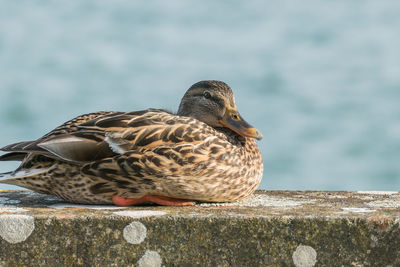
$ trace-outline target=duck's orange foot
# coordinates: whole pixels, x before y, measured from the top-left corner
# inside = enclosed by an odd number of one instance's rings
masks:
[[[190,206],[195,204],[195,202],[189,200],[179,199],[164,196],[150,195],[146,195],[140,198],[125,198],[117,196],[113,196],[112,199],[113,203],[118,206],[128,206],[140,204],[147,202],[150,202],[166,206]]]

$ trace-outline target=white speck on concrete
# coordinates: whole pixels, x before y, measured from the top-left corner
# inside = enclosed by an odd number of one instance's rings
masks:
[[[103,210],[120,209],[124,209],[127,207],[121,207],[110,205],[85,205],[81,204],[63,203],[56,203],[58,204],[54,204],[47,207],[51,208],[55,208],[59,209],[68,208],[73,208],[90,209]]]
[[[162,262],[161,256],[160,256],[158,252],[154,251],[147,250],[140,260],[138,262],[138,266],[141,267],[160,267]]]
[[[257,207],[261,206],[284,207],[291,207],[300,206],[304,204],[313,203],[317,200],[313,199],[300,199],[290,198],[271,196],[264,194],[260,194],[256,195],[254,194],[249,197],[243,200],[237,202],[227,203],[203,203],[199,206],[211,207],[209,206],[236,206]]]
[[[33,231],[35,227],[34,222],[34,217],[27,215],[22,215],[14,214],[12,215],[0,215],[0,236],[8,242],[13,244],[25,241],[29,237]]]
[[[316,263],[317,252],[311,247],[309,246],[299,245],[296,249],[292,256],[293,261],[295,266],[298,267],[311,267],[315,265]]]
[[[365,194],[382,195],[391,195],[399,193],[398,191],[357,191],[357,193],[361,194]]]
[[[134,218],[140,218],[154,216],[161,216],[166,215],[166,212],[162,211],[141,210],[140,210],[127,210],[123,211],[113,212],[113,214],[120,216],[124,216]]]
[[[12,213],[27,212],[28,210],[21,208],[13,206],[9,205],[11,206],[6,205],[8,206],[0,206],[0,214],[3,213]]]
[[[366,208],[342,208],[343,211],[347,212],[362,213],[374,212],[377,210],[374,210]]]
[[[380,208],[399,208],[400,206],[400,198],[389,198],[387,199],[374,201],[367,203],[364,204],[371,207]]]
[[[143,242],[146,237],[147,233],[147,229],[144,224],[143,224],[139,222],[132,222],[123,229],[123,236],[128,243],[135,244],[139,244]]]
[[[378,237],[374,235],[371,235],[370,240],[371,238],[371,244],[370,242],[371,247],[376,247],[378,245],[378,241],[379,241]]]

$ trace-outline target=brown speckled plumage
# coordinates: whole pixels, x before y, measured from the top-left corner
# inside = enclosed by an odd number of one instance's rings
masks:
[[[111,198],[115,195],[128,198],[139,198],[145,195],[156,195],[182,199],[216,202],[234,201],[247,197],[256,189],[262,177],[263,165],[260,152],[254,140],[246,136],[256,133],[260,140],[261,134],[238,117],[226,118],[227,114],[241,116],[235,111],[229,111],[229,107],[236,108],[232,91],[225,83],[216,81],[203,81],[192,86],[184,95],[177,115],[161,110],[151,109],[133,112],[101,112],[82,115],[64,124],[36,141],[16,143],[1,149],[9,153],[1,156],[0,160],[22,159],[21,165],[16,171],[0,175],[8,178],[0,182],[22,186],[41,193],[52,194],[71,202],[80,203],[101,204],[112,203]],[[234,131],[226,127],[222,122],[231,120]],[[251,133],[246,133],[249,128]],[[242,137],[241,130],[245,133]]]

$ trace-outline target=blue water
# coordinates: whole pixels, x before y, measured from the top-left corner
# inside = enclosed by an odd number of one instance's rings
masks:
[[[176,110],[183,93],[191,84],[204,79],[216,79],[225,81],[234,89],[237,104],[243,116],[263,133],[264,139],[258,143],[263,153],[265,168],[261,188],[275,189],[368,190],[399,190],[400,184],[400,1],[352,0],[332,1],[314,0],[299,2],[286,0],[276,1],[132,1],[125,0],[51,1],[0,1],[0,146],[23,140],[35,139],[65,121],[79,114],[101,110],[118,110],[129,111],[152,107]],[[0,163],[0,172],[17,167],[12,163]]]

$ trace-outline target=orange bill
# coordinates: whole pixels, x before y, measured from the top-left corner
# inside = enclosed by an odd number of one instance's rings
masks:
[[[231,107],[230,105],[226,105],[226,111],[223,117],[220,121],[220,122],[223,126],[228,128],[234,131],[240,135],[245,137],[254,138],[258,140],[261,140],[263,136],[262,135],[258,130],[246,122],[241,116],[238,111],[236,107]]]

